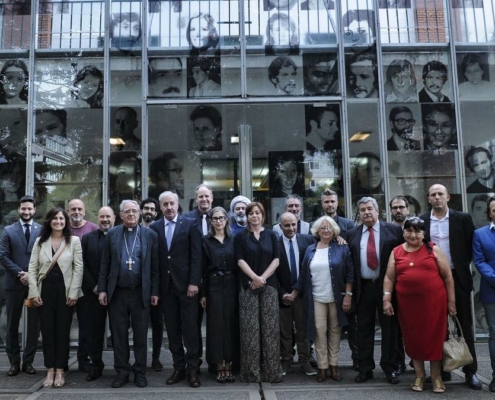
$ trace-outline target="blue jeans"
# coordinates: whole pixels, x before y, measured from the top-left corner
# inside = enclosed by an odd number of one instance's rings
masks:
[[[492,377],[495,378],[495,303],[482,303],[485,311],[485,315],[489,328],[489,350],[491,363],[492,373]]]

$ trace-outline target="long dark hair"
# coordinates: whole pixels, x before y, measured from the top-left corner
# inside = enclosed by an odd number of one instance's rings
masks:
[[[4,75],[10,67],[16,67],[22,69],[24,73],[25,77],[25,82],[23,87],[19,94],[19,99],[27,103],[28,99],[28,69],[25,63],[21,60],[7,60],[0,71],[0,104],[7,104],[7,102],[4,88],[3,87],[3,81]]]
[[[411,217],[406,220],[406,221],[404,225],[403,230],[407,230],[412,229],[416,232],[423,232],[423,234],[426,230],[426,226],[425,223],[421,218],[417,217]],[[429,242],[424,238],[423,237],[423,242],[428,251],[429,254],[433,253],[432,252],[432,248]]]
[[[60,207],[56,207],[48,211],[42,224],[42,232],[40,236],[39,245],[40,246],[50,238],[52,231],[51,222],[56,215],[60,212],[62,213],[64,217],[66,222],[62,232],[64,239],[67,244],[70,244],[71,240],[71,230],[70,225],[69,216],[66,211],[66,210]]]
[[[86,66],[79,71],[76,76],[71,89],[72,94],[73,98],[78,99],[80,95],[79,96],[79,91],[78,84],[86,78],[86,76],[93,76],[99,79],[99,86],[96,92],[89,99],[85,100],[90,106],[90,108],[102,108],[103,92],[103,73],[99,69],[94,66]]]

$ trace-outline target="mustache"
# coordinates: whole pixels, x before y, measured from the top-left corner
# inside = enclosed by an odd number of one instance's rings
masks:
[[[176,87],[169,87],[164,90],[163,90],[162,94],[179,93],[180,93],[180,89]]]

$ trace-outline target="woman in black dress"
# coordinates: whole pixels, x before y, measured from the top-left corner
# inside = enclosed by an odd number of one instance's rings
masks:
[[[234,241],[230,231],[228,213],[221,207],[216,207],[211,210],[210,218],[212,223],[208,235],[203,237],[204,268],[203,283],[200,302],[202,307],[206,309],[207,317],[207,332],[206,359],[209,365],[215,364],[217,371],[217,383],[230,383],[235,382],[235,378],[232,374],[232,362],[239,364],[239,316],[237,277],[238,268],[234,252]]]

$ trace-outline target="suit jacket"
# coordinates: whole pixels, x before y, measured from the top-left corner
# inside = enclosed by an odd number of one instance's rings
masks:
[[[103,255],[101,260],[98,287],[99,293],[106,292],[109,304],[111,300],[117,285],[121,264],[121,251],[124,238],[124,224],[113,228],[108,231],[104,246]],[[141,254],[141,274],[142,296],[144,307],[149,307],[151,300],[151,296],[159,296],[159,285],[160,275],[158,260],[158,243],[156,233],[148,228],[140,226]]]
[[[195,285],[199,287],[201,285],[203,256],[202,253],[202,235],[198,228],[195,220],[184,216],[178,215],[170,250],[168,247],[165,236],[165,217],[154,223],[149,227],[158,234],[159,244],[160,286],[160,292],[164,295],[169,293],[171,289],[171,280],[177,290],[181,293],[185,295],[189,285]]]
[[[428,93],[427,93],[425,88],[423,88],[419,93],[419,102],[422,103],[434,103]],[[449,103],[451,102],[449,98],[445,95],[444,96],[442,102],[443,103]]]
[[[480,301],[483,303],[495,303],[495,230],[491,230],[489,226],[485,226],[474,231],[473,246],[473,261],[481,276],[480,289]]]
[[[99,253],[100,240],[105,240],[106,236],[101,237],[102,233],[100,229],[84,234],[81,241],[83,256],[84,273],[83,274],[82,290],[85,295],[94,295],[93,289],[98,285],[100,268],[100,265],[103,253],[103,248],[101,254]]]
[[[472,245],[474,230],[474,225],[471,216],[466,213],[456,211],[449,209],[449,244],[452,261],[463,290],[469,292],[473,291],[473,281],[470,268],[470,264],[472,259]],[[426,241],[431,241],[430,234],[431,214],[430,212],[421,216],[425,223],[426,230],[425,237]]]
[[[333,218],[339,227],[341,231],[341,236],[342,234],[342,233],[355,227],[355,223],[351,220],[347,218],[341,217],[337,215]]]
[[[404,242],[402,230],[400,226],[385,222],[380,221],[380,233],[379,254],[380,258],[379,262],[380,266],[380,285],[383,285],[383,281],[386,271],[389,258],[393,249]],[[360,249],[363,227],[361,224],[349,230],[342,233],[342,235],[347,242],[352,255],[353,262],[355,270],[354,277],[356,283],[354,287],[355,291],[356,303],[358,303],[360,299],[361,279],[361,268]]]
[[[26,243],[23,226],[19,220],[13,224],[6,227],[0,240],[0,264],[4,267],[6,272],[3,285],[5,290],[23,290],[25,287],[17,276],[21,272],[27,272],[30,259],[34,243],[41,232],[41,226],[37,223],[33,222],[31,228],[31,232],[29,243]]]
[[[300,220],[301,233],[300,231],[300,233],[305,235],[310,234],[310,224],[302,220]],[[276,225],[273,225],[272,229],[280,238],[283,234],[282,229],[281,229],[279,224],[274,224]]]
[[[387,150],[390,151],[396,151],[400,150],[395,141],[393,136],[387,140]],[[417,140],[407,139],[407,142],[409,146],[409,150],[421,150],[420,141]]]
[[[280,259],[278,268],[276,270],[276,274],[278,281],[278,289],[280,304],[282,306],[286,306],[282,304],[282,298],[284,294],[292,292],[293,287],[291,281],[291,273],[290,266],[282,236],[279,236],[278,241],[280,252]],[[299,248],[299,272],[301,269],[304,255],[308,246],[314,243],[315,239],[311,235],[301,234],[297,233],[295,237]]]
[[[83,267],[82,252],[80,240],[77,236],[71,236],[71,242],[63,251],[59,257],[57,262],[63,275],[66,291],[67,298],[76,299],[83,296],[81,289],[83,274]],[[29,293],[28,298],[39,297],[41,292],[42,280],[50,266],[53,258],[51,237],[39,247],[39,238],[37,238],[33,247],[28,271],[29,287]],[[60,244],[65,247],[65,240]]]
[[[185,217],[191,218],[195,220],[197,225],[197,227],[201,235],[202,236],[203,236],[202,225],[202,215],[199,211],[198,208],[196,208],[182,215]],[[211,210],[207,212],[208,217],[206,218],[208,230],[209,231],[211,224],[210,216]]]

